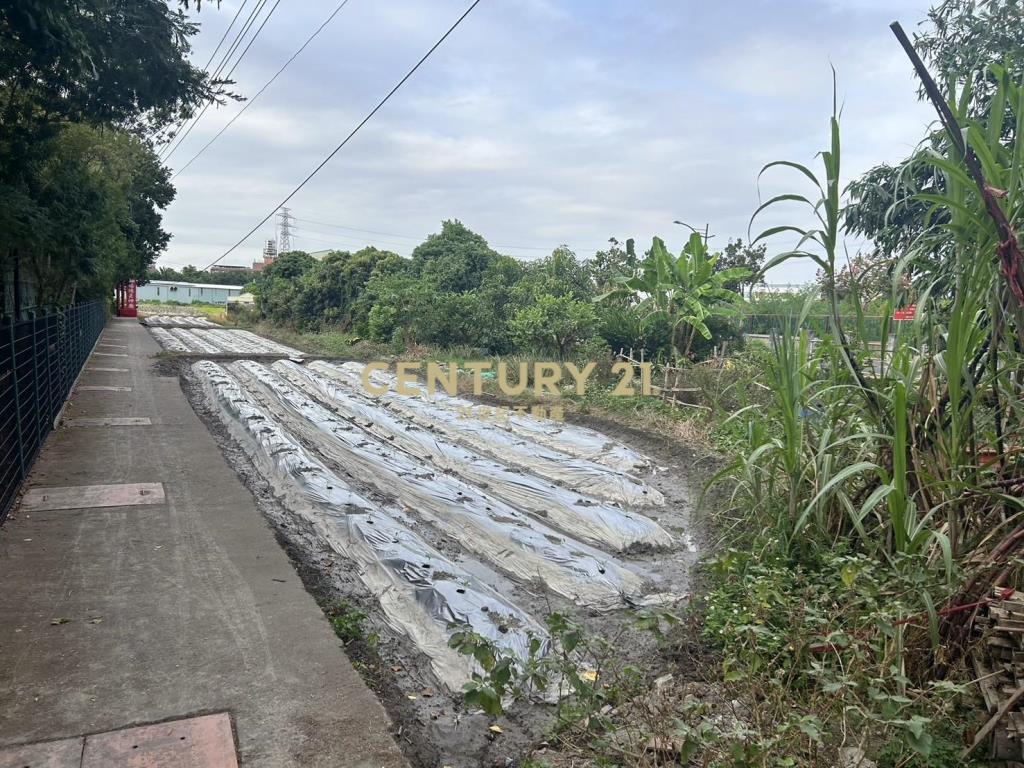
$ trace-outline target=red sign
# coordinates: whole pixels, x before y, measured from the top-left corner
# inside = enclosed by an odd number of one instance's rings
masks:
[[[124,283],[117,284],[116,293],[116,314],[120,317],[137,317],[137,284],[134,279]]]
[[[916,305],[912,304],[903,308],[895,310],[893,314],[893,319],[896,321],[911,321],[915,319],[916,315]]]

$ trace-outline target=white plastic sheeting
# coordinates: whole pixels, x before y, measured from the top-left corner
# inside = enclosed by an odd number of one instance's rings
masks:
[[[450,439],[503,462],[565,486],[580,493],[609,500],[631,506],[664,505],[664,498],[656,489],[632,476],[586,459],[576,457],[523,438],[494,422],[462,417],[459,409],[451,407],[452,398],[436,402],[424,398],[404,396],[390,390],[374,399],[383,406],[411,420],[422,427],[438,431]],[[360,375],[363,366],[356,364],[338,365],[317,361],[310,364],[310,369],[343,382],[354,391],[363,391]],[[480,406],[465,400],[471,408]],[[380,379],[378,383],[387,383],[387,379]]]
[[[396,510],[390,514],[360,496],[327,467],[310,456],[302,447],[244,392],[238,381],[218,364],[206,360],[193,365],[193,371],[204,384],[216,411],[271,482],[289,512],[309,523],[317,539],[356,565],[358,576],[381,605],[384,618],[393,629],[406,635],[426,654],[438,679],[455,691],[470,677],[471,662],[448,647],[447,641],[455,627],[468,627],[505,649],[525,659],[531,636],[547,644],[544,630],[532,618],[423,541],[401,521],[402,513]]]
[[[397,499],[405,508],[489,564],[521,582],[528,583],[538,580],[554,593],[591,608],[609,610],[622,606],[624,601],[641,598],[646,585],[639,575],[608,555],[559,532],[456,477],[437,472],[433,467],[397,450],[393,446],[331,413],[269,368],[251,361],[240,361],[230,368],[273,416],[280,412],[301,437],[315,443],[319,452],[374,487],[379,492]],[[269,397],[261,398],[257,390],[261,387]]]
[[[188,352],[189,348],[187,344],[178,338],[168,330],[160,327],[150,328],[151,332],[163,349],[178,352]]]
[[[426,459],[435,466],[453,473],[537,518],[582,541],[601,547],[621,551],[636,545],[667,547],[672,545],[672,537],[651,519],[544,481],[531,474],[520,472],[461,446],[390,412],[371,399],[332,379],[288,361],[274,363],[273,368],[299,389],[329,405],[338,413],[354,421],[357,425],[414,457]]]
[[[253,355],[278,355],[284,357],[302,357],[303,353],[291,347],[264,338],[245,330],[228,330],[214,326],[207,328],[164,327],[151,327],[150,330],[161,346],[168,350],[198,354]]]
[[[625,472],[645,469],[653,466],[651,460],[624,444],[598,432],[578,425],[512,413],[507,420],[499,421],[499,426],[515,434],[575,457],[582,458]],[[413,387],[440,405],[453,410],[480,405],[466,399],[448,395],[441,390],[431,396],[424,386],[413,383]],[[374,376],[394,386],[395,378],[392,374],[374,370]],[[364,365],[356,362],[344,363],[343,367],[358,374],[362,373]]]
[[[217,328],[218,326],[207,318],[202,316],[166,315],[157,315],[144,318],[140,321],[143,325],[151,327],[184,327]]]

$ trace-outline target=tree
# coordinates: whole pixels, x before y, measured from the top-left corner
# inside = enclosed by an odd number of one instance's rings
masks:
[[[737,314],[736,306],[741,300],[739,294],[725,287],[727,283],[749,277],[749,271],[743,267],[716,271],[718,256],[709,254],[706,243],[699,233],[693,232],[679,257],[673,257],[660,238],[654,238],[651,250],[641,263],[639,273],[632,277],[620,279],[618,289],[598,298],[603,299],[616,294],[630,297],[635,303],[635,311],[642,317],[661,317],[669,324],[673,335],[673,346],[677,356],[689,357],[696,335],[710,341],[713,335],[707,324],[712,317]]]
[[[104,295],[114,282],[143,275],[170,238],[162,229],[157,208],[166,206],[174,196],[166,169],[159,165],[150,147],[126,133],[102,131],[86,125],[70,124],[54,137],[51,155],[37,168],[31,205],[34,229],[30,238],[24,235],[21,262],[36,284],[38,305],[45,308],[74,302],[80,292],[87,296]]]
[[[513,290],[514,300],[518,305],[527,305],[542,295],[567,296],[577,300],[590,300],[594,294],[593,284],[587,265],[580,261],[569,248],[562,246],[553,251],[551,255],[526,265],[520,279]]]
[[[636,255],[633,238],[627,239],[624,249],[616,238],[612,237],[609,241],[609,245],[607,249],[596,252],[594,257],[588,264],[591,278],[596,290],[600,292],[607,292],[614,288],[619,278],[632,276],[638,268],[640,260]]]
[[[538,296],[532,303],[517,310],[510,323],[513,338],[521,349],[543,354],[553,354],[564,361],[575,349],[595,336],[598,326],[598,319],[592,303],[578,300],[567,293],[560,296],[546,294]]]
[[[723,287],[743,295],[745,289],[752,289],[756,286],[764,284],[764,277],[762,271],[766,257],[767,246],[763,244],[755,246],[745,245],[741,239],[729,241],[715,263],[716,272],[741,269],[747,272],[746,276],[724,282]]]
[[[945,190],[942,176],[926,158],[931,153],[944,154],[949,142],[943,131],[935,131],[924,137],[919,150],[898,165],[877,165],[851,183],[847,190],[850,200],[844,213],[848,231],[870,238],[882,255],[897,259],[912,250],[916,252],[920,267],[926,269],[951,257],[952,244],[949,238],[930,238],[931,250],[927,253],[913,247],[924,234],[938,231],[949,219],[949,213],[919,198],[918,194],[942,195]],[[1019,0],[944,0],[928,12],[930,25],[915,36],[915,46],[928,66],[938,74],[937,82],[971,83],[962,107],[968,115],[985,114],[996,85],[989,69],[992,64],[1006,65],[1013,81],[1024,75],[1024,19]],[[1003,138],[1009,141],[1013,129],[1008,121],[1003,130]]]
[[[280,255],[260,273],[253,285],[257,308],[261,315],[281,323],[294,323],[296,319],[296,302],[300,294],[300,278],[312,269],[317,262],[308,253],[300,251],[290,251]]]
[[[834,289],[836,301],[841,302],[855,299],[861,307],[887,297],[891,294],[893,278],[892,271],[895,262],[878,251],[873,251],[862,254],[857,254],[850,258],[834,277],[834,281],[829,279],[824,271],[818,270],[816,278],[822,300],[830,301],[830,294]]]
[[[499,254],[489,247],[485,239],[456,220],[443,221],[441,233],[429,235],[426,241],[415,248],[412,254],[413,265],[418,275],[432,284],[438,292],[465,292],[477,288],[489,266],[499,258]]]
[[[131,277],[142,278],[169,238],[160,225],[159,211],[172,201],[173,188],[152,149],[155,133],[190,115],[204,103],[229,97],[226,87],[189,62],[189,40],[198,29],[163,0],[82,0],[72,3],[55,0],[24,0],[0,5],[0,277],[29,275],[35,280],[40,304],[45,306],[109,294],[115,281]],[[20,296],[15,292],[15,314],[20,314]]]
[[[302,276],[296,312],[299,323],[305,327],[318,329],[325,325],[334,325],[345,331],[366,320],[359,301],[374,271],[381,262],[398,257],[396,254],[368,246],[354,253],[342,251],[333,251]]]

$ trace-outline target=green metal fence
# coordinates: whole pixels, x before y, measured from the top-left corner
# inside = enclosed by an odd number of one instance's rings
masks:
[[[742,323],[743,332],[747,334],[779,334],[787,325],[792,332],[805,329],[819,337],[831,335],[834,325],[831,315],[807,315],[801,328],[797,328],[798,317],[794,315],[772,314],[751,314],[743,316]],[[883,326],[883,318],[878,316],[865,316],[864,321],[864,330],[868,341],[881,341]],[[841,320],[847,334],[853,334],[857,326],[857,318],[844,316]]]
[[[106,322],[106,306],[103,301],[73,307],[55,314],[0,327],[0,524],[4,521],[59,412]]]

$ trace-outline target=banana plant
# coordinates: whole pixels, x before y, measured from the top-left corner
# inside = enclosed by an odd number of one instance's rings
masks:
[[[596,298],[602,300],[611,296],[628,296],[635,301],[634,310],[646,320],[654,316],[663,316],[671,326],[673,343],[677,356],[688,357],[697,334],[710,341],[712,334],[707,322],[713,317],[735,315],[742,300],[740,294],[725,287],[728,283],[748,276],[751,272],[743,267],[716,271],[715,267],[719,256],[709,252],[706,242],[699,233],[693,233],[678,257],[671,253],[660,238],[655,237],[650,250],[634,275],[619,278],[616,289]]]

